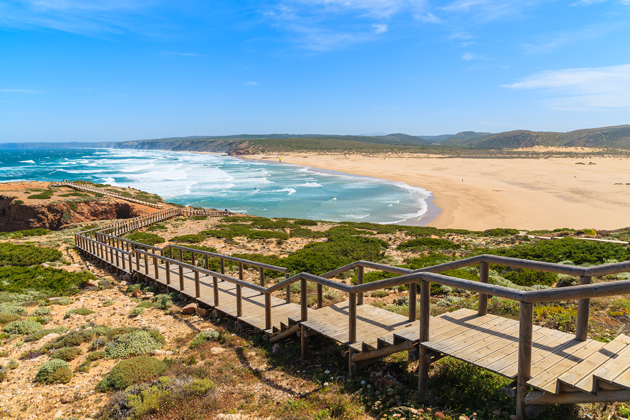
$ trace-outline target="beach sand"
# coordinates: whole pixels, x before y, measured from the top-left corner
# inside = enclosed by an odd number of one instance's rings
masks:
[[[403,157],[370,155],[310,154],[283,154],[281,162],[407,183],[431,191],[434,198],[433,203],[442,211],[427,225],[442,228],[456,228],[479,230],[501,227],[532,230],[539,229],[571,228],[616,229],[630,226],[630,159],[601,157],[529,159],[466,159],[416,155]],[[274,156],[253,155],[245,158],[260,160],[276,160]]]

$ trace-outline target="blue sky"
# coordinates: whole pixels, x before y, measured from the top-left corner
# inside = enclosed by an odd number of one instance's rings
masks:
[[[38,0],[0,0],[0,142],[57,141],[116,141],[177,136],[255,133],[305,133],[346,134],[403,132],[412,135],[454,133],[465,130],[496,132],[517,129],[560,131],[630,123],[630,0],[447,0],[288,0],[284,1]]]

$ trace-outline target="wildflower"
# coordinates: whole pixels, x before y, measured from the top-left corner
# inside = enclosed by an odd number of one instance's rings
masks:
[[[324,387],[328,387],[329,385],[328,381],[327,383],[326,381],[324,384]]]
[[[366,384],[365,380],[362,380],[361,383],[361,385],[365,385]]]
[[[328,374],[331,372],[329,370],[324,370],[326,371],[323,373]]]

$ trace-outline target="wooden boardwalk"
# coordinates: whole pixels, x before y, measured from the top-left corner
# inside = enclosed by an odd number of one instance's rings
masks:
[[[514,380],[505,392],[517,396],[517,415],[519,419],[534,418],[549,404],[630,400],[630,337],[621,334],[608,344],[587,339],[589,297],[630,294],[630,280],[591,285],[591,276],[630,271],[630,262],[585,268],[483,255],[414,271],[367,262],[356,262],[318,277],[304,272],[289,278],[288,269],[208,252],[170,245],[162,249],[121,239],[120,234],[187,213],[183,210],[169,209],[125,222],[119,222],[74,236],[77,246],[87,254],[127,273],[139,273],[149,281],[169,287],[213,309],[217,315],[234,317],[239,325],[244,324],[264,333],[266,338],[274,342],[300,332],[303,359],[307,357],[307,337],[313,333],[321,334],[346,346],[348,351],[349,372],[351,376],[364,364],[397,352],[408,351],[411,360],[418,360],[419,394],[426,392],[429,365],[443,357],[450,356]],[[580,276],[580,286],[527,292],[487,284],[490,263]],[[577,334],[572,334],[533,325],[533,303],[578,299]],[[479,311],[463,309],[433,317],[429,316],[431,282],[479,292]],[[411,318],[362,303],[363,292],[408,284]],[[487,314],[488,295],[520,302],[520,320],[514,320]],[[476,282],[435,274],[445,270],[476,265],[480,265],[480,281]],[[380,269],[396,273],[400,276],[363,285],[363,268]],[[322,307],[323,286],[348,294],[348,300]],[[337,274],[358,268],[358,285],[349,285],[329,279]],[[265,286],[265,269],[285,274],[285,280],[271,286]],[[317,308],[308,307],[309,281],[317,285]],[[300,303],[292,303],[290,285],[300,282]],[[238,279],[225,272],[225,261],[238,264]],[[220,258],[221,272],[215,272],[208,269],[209,258]],[[420,283],[420,319],[415,319],[416,286]],[[181,262],[183,251],[191,254],[191,263]],[[286,291],[283,299],[272,294],[282,290]],[[172,258],[174,248],[178,253],[180,260]]]

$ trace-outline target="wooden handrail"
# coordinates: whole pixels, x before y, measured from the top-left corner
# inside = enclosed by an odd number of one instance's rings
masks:
[[[175,245],[169,244],[162,249],[167,250],[170,248],[178,249],[199,254],[206,255],[211,257],[218,258],[248,265],[252,266],[271,270],[284,273],[288,272],[288,268],[273,265],[240,258],[233,257],[225,255],[202,250]]]

